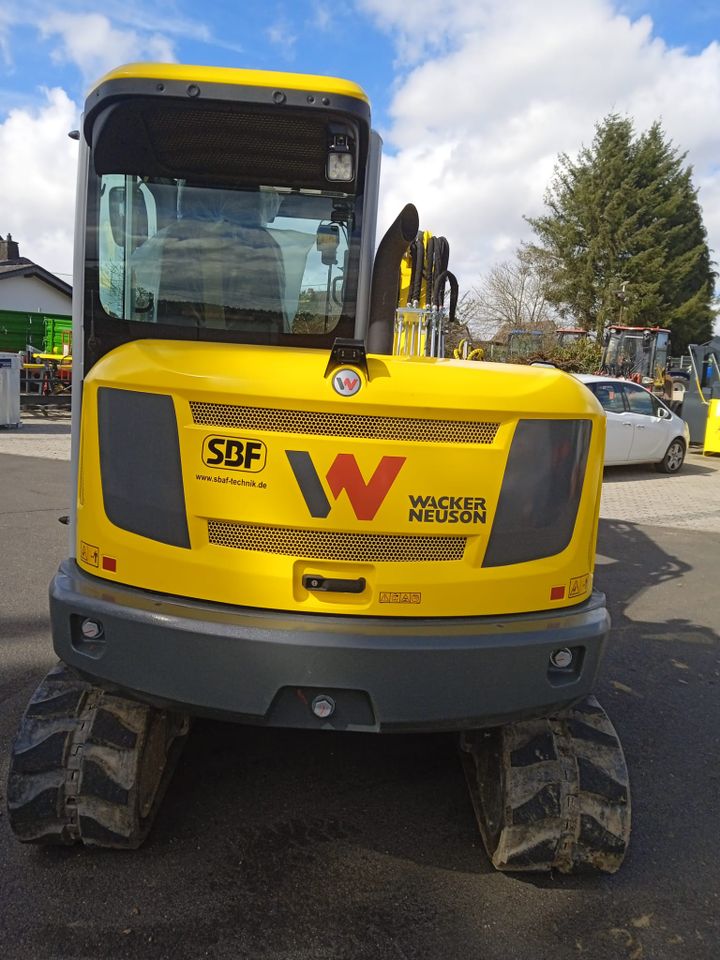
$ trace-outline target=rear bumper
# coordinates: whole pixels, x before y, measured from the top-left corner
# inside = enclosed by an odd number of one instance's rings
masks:
[[[50,585],[50,602],[54,647],[59,657],[102,685],[148,701],[187,712],[275,726],[381,731],[455,730],[495,725],[529,716],[547,714],[588,694],[593,686],[610,623],[603,595],[596,592],[584,603],[564,610],[511,616],[431,619],[342,617],[266,611],[176,598],[118,585],[87,575],[71,560],[65,561]],[[569,673],[549,669],[549,654],[559,647],[571,647],[577,656]],[[336,705],[333,715],[323,721],[315,717],[310,708],[314,696],[326,693]],[[103,623],[101,640],[90,642],[83,638],[79,627],[86,616]]]

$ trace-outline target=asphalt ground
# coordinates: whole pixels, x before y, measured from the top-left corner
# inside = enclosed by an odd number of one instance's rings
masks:
[[[0,954],[8,960],[125,958],[323,960],[564,960],[570,958],[637,960],[717,960],[720,941],[720,767],[719,536],[699,529],[637,525],[637,494],[613,490],[614,499],[629,496],[631,515],[601,519],[596,580],[609,596],[614,625],[597,692],[624,741],[633,789],[633,837],[628,857],[618,875],[599,878],[533,877],[493,873],[482,849],[452,736],[381,737],[273,731],[207,722],[197,722],[148,842],[139,852],[38,848],[14,842],[4,814],[0,818]],[[47,615],[47,583],[67,550],[67,529],[55,519],[69,510],[69,463],[63,458],[0,454],[0,791],[3,795],[11,737],[33,688],[53,662]],[[606,488],[635,485],[654,477],[641,469],[606,473]],[[674,478],[660,480],[668,503]]]

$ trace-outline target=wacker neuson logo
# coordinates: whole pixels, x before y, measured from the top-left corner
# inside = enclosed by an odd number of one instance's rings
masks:
[[[475,497],[447,496],[434,497],[436,496],[408,495],[411,505],[408,518],[410,522],[431,523],[469,524],[486,523],[486,498]]]
[[[344,489],[358,520],[372,520],[375,516],[405,462],[405,457],[386,456],[382,457],[369,480],[365,481],[353,454],[342,453],[337,455],[325,477],[332,496],[337,500]],[[318,518],[327,518],[331,509],[331,504],[308,451],[285,451],[311,516]]]

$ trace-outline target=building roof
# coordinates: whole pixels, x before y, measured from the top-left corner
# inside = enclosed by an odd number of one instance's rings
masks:
[[[72,296],[72,286],[47,270],[24,257],[19,257],[11,260],[0,260],[0,281],[6,278],[15,277],[35,277],[53,287],[60,292],[70,297]]]

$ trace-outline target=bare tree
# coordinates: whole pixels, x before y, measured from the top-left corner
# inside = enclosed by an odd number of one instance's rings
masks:
[[[546,299],[542,265],[531,253],[522,247],[518,252],[515,259],[496,264],[482,280],[465,295],[458,310],[459,317],[470,329],[474,338],[481,340],[496,339],[511,330],[529,330],[541,328],[554,329],[556,313]]]

